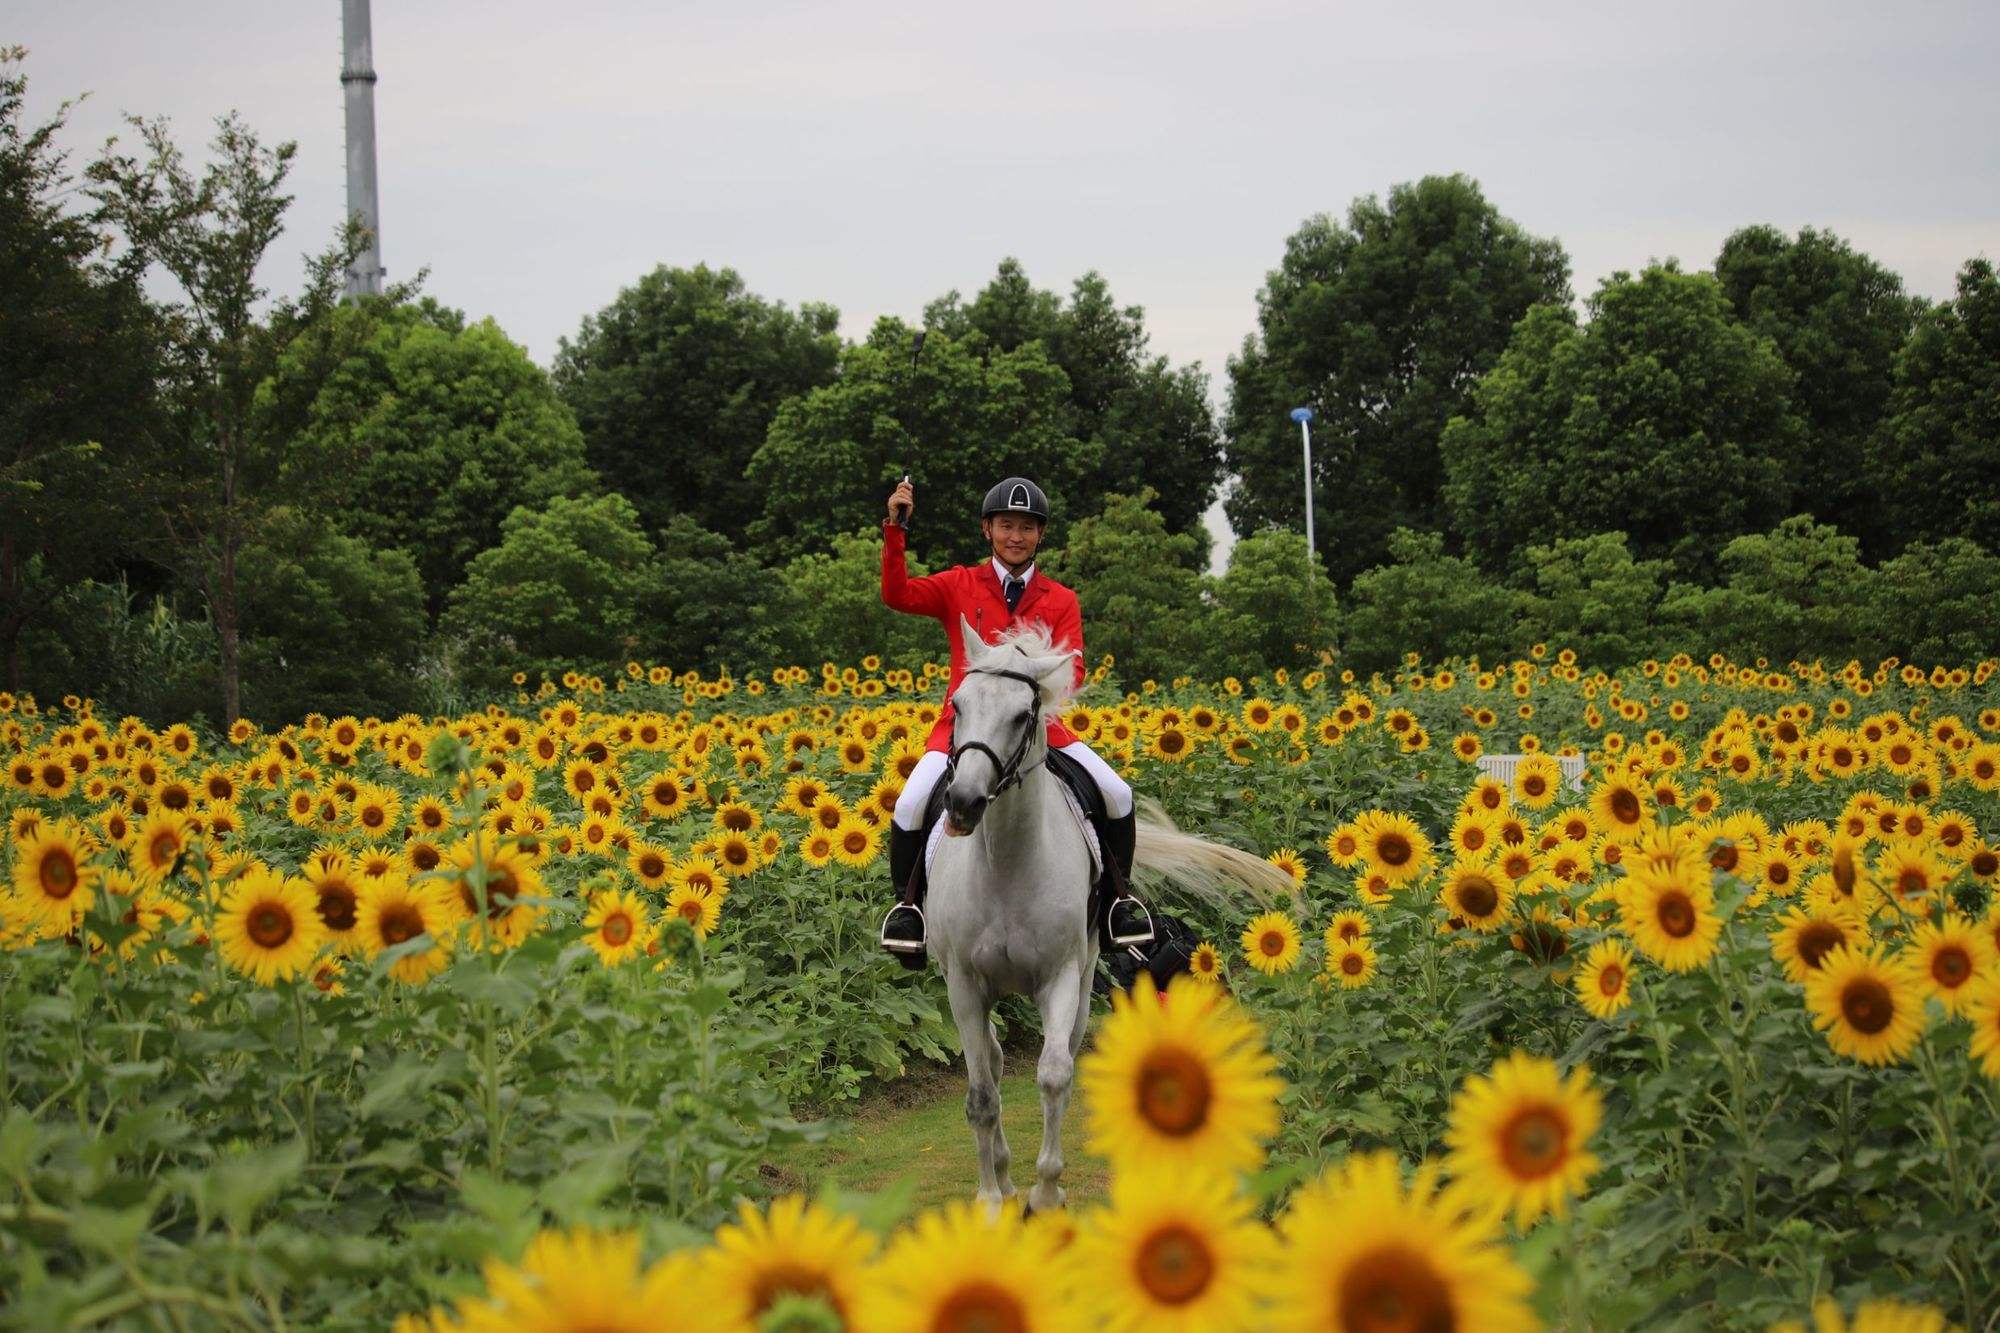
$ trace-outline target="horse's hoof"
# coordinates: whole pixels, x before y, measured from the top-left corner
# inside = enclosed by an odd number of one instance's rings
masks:
[[[1061,1186],[1051,1187],[1052,1195],[1044,1194],[1040,1186],[1030,1191],[1024,1213],[1030,1216],[1039,1212],[1063,1210],[1066,1206],[1066,1192]]]

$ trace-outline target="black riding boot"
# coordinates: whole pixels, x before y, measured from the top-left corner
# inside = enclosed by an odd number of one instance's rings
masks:
[[[899,900],[884,917],[879,943],[908,970],[921,970],[926,964],[926,923],[920,907],[927,886],[924,882],[921,862],[926,830],[906,830],[892,822],[889,855],[891,879]],[[913,873],[919,878],[913,904],[901,901],[901,896]]]
[[[1129,812],[1125,817],[1114,819],[1107,816],[1103,822],[1101,839],[1106,857],[1118,867],[1115,881],[1109,873],[1105,880],[1120,887],[1119,895],[1110,901],[1105,910],[1105,947],[1127,947],[1144,948],[1152,943],[1154,935],[1153,923],[1148,909],[1132,892],[1130,885],[1136,838],[1136,812]]]

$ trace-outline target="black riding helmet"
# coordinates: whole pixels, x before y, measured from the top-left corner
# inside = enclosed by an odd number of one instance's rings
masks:
[[[1037,518],[1045,525],[1049,522],[1050,513],[1046,496],[1034,482],[1024,477],[1014,476],[1003,480],[987,491],[982,510],[982,519],[1001,513],[1024,513]]]

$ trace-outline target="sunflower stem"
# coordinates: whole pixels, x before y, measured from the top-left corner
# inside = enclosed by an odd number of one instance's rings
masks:
[[[297,1076],[307,1161],[311,1162],[316,1157],[316,1100],[317,1080],[313,1073],[308,1041],[304,992],[305,982],[295,979],[291,984],[298,1055]]]

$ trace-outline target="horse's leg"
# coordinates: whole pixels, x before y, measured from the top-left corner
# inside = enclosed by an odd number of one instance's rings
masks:
[[[1015,1191],[1009,1175],[1011,1161],[1000,1119],[1000,1077],[1002,1052],[990,1019],[989,1003],[979,986],[966,975],[969,969],[959,969],[947,979],[952,1013],[959,1031],[968,1077],[966,1116],[973,1132],[978,1156],[980,1184],[975,1198],[993,1211]]]
[[[1066,964],[1036,995],[1045,1037],[1037,1068],[1037,1081],[1043,1109],[1043,1136],[1037,1163],[1037,1182],[1029,1194],[1029,1206],[1036,1211],[1063,1207],[1066,1195],[1059,1182],[1064,1166],[1061,1137],[1062,1124],[1073,1083],[1075,1058],[1088,1014],[1084,985],[1077,964]]]

